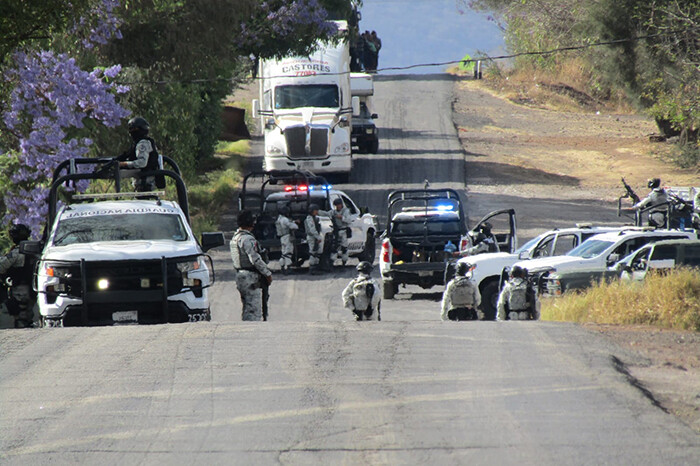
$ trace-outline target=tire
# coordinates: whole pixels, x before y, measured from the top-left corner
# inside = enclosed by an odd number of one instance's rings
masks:
[[[366,261],[373,265],[376,255],[376,241],[374,233],[372,230],[368,231],[365,246],[362,252],[357,258],[361,261]]]
[[[495,320],[497,310],[496,306],[499,293],[499,280],[492,280],[485,284],[485,285],[481,291],[481,303],[480,307],[484,314],[484,320]]]
[[[389,300],[394,299],[395,294],[398,292],[398,285],[396,284],[392,281],[383,281],[383,299],[385,299]]]
[[[377,154],[379,149],[379,142],[380,141],[376,140],[371,143],[370,143],[369,147],[368,152],[373,154]]]

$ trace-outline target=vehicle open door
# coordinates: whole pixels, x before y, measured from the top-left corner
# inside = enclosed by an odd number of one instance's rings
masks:
[[[492,228],[492,232],[496,237],[500,252],[513,253],[517,248],[517,231],[516,218],[514,209],[505,209],[491,212],[482,218],[471,231],[470,235],[475,238],[481,225],[487,222],[491,224]]]

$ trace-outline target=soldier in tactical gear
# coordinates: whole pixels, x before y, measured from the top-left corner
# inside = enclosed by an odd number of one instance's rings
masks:
[[[539,303],[534,289],[532,288],[527,279],[527,270],[519,266],[514,266],[510,274],[510,278],[499,295],[497,306],[497,320],[539,320]]]
[[[495,252],[499,252],[498,242],[492,232],[492,226],[489,222],[485,222],[480,225],[477,235],[472,246],[460,252],[454,254],[462,257],[485,253]]]
[[[443,320],[463,321],[464,320],[477,320],[478,316],[477,309],[481,301],[481,297],[478,289],[468,275],[470,264],[463,262],[457,264],[455,276],[447,285],[443,294],[441,318]]]
[[[33,276],[33,263],[28,256],[20,252],[18,247],[21,242],[29,239],[31,232],[27,225],[17,224],[11,227],[9,233],[11,239],[15,245],[6,255],[0,258],[0,277],[2,281],[0,286],[8,286],[7,298],[4,305],[8,312],[14,319],[15,328],[33,327],[35,298],[31,285]]]
[[[345,266],[349,258],[348,253],[348,231],[352,223],[352,217],[349,209],[344,206],[342,199],[336,198],[333,202],[333,210],[329,213],[333,224],[334,232],[337,237],[337,249],[331,252],[331,260],[333,264],[337,258],[339,252],[341,256],[342,265]]]
[[[368,320],[381,321],[381,298],[382,290],[378,280],[371,278],[372,266],[369,262],[363,261],[357,265],[358,276],[351,281],[342,292],[342,296],[344,307],[353,312],[354,318],[359,321]]]
[[[145,172],[159,170],[163,170],[163,163],[162,158],[158,152],[155,142],[152,138],[148,137],[150,127],[147,121],[141,117],[135,117],[128,121],[128,130],[133,140],[133,144],[131,148],[116,158],[119,163],[119,167],[128,170],[124,175],[128,176],[130,171],[132,176],[137,171]],[[157,188],[165,188],[165,179],[161,176],[150,176],[146,177],[138,178],[134,181],[134,189],[138,192],[154,191]]]
[[[255,222],[252,212],[243,209],[238,216],[238,228],[230,244],[230,248],[234,267],[237,273],[236,278],[236,285],[241,296],[242,308],[242,321],[260,321],[263,317],[263,293],[262,288],[264,284],[269,285],[272,281],[272,274],[260,254],[260,247],[252,232]]]
[[[649,210],[648,217],[648,222],[649,226],[658,227],[664,227],[666,223],[666,219],[668,211],[668,206],[667,204],[669,200],[667,192],[661,187],[661,181],[658,177],[648,180],[648,186],[652,191],[647,195],[648,196],[633,206],[639,211],[648,207],[653,207]]]
[[[323,239],[321,235],[321,226],[319,216],[319,207],[315,204],[310,204],[308,209],[309,213],[304,222],[304,224],[309,252],[309,271],[314,274],[319,273],[318,268],[322,251],[322,245]]]
[[[285,275],[292,263],[292,258],[294,251],[294,239],[293,237],[294,231],[298,230],[299,226],[289,218],[290,212],[290,208],[286,205],[279,208],[279,214],[275,224],[277,236],[280,238],[281,246],[280,269]]]

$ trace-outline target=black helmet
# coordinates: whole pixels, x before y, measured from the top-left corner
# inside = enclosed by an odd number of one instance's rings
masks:
[[[31,231],[26,225],[22,224],[15,224],[11,226],[9,231],[9,235],[14,244],[19,244],[21,241],[28,240],[31,235]]]
[[[492,229],[492,225],[488,222],[485,222],[479,226],[479,231],[485,234],[490,234]]]
[[[313,204],[309,204],[308,211],[310,214],[314,212],[319,210],[319,206],[317,204],[311,203]]]
[[[511,272],[511,276],[514,277],[521,278],[525,278],[525,277],[527,273],[525,269],[517,265],[512,268]]]
[[[280,206],[278,210],[280,214],[286,216],[290,214],[290,208],[287,204]]]
[[[136,130],[140,130],[148,132],[150,128],[149,124],[144,118],[140,117],[134,117],[128,121],[128,129],[130,133]]]
[[[336,205],[342,205],[343,203],[343,202],[340,198],[336,198],[333,202],[334,207]]]
[[[356,270],[361,273],[368,274],[370,274],[373,268],[372,264],[366,261],[362,261],[356,266]]]
[[[458,262],[456,267],[455,276],[465,276],[471,267],[470,263],[464,262]]]
[[[650,189],[655,189],[660,187],[661,182],[660,178],[653,178],[648,180],[648,184],[647,184]]]
[[[237,221],[239,227],[245,228],[254,226],[255,222],[254,216],[252,212],[248,210],[243,210],[238,214]]]

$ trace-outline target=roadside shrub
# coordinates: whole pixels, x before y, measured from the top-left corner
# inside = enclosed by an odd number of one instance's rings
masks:
[[[542,313],[542,320],[601,323],[606,324],[643,324],[676,329],[700,331],[700,272],[696,269],[685,269],[681,268],[662,274],[650,274],[642,283],[632,283],[617,281],[608,284],[601,283],[578,294],[566,294],[562,297],[543,300]]]
[[[201,177],[200,182],[188,185],[188,191],[191,221],[194,232],[198,237],[202,232],[218,230],[220,218],[227,205],[233,201],[233,196],[240,179],[239,173],[234,170],[215,171]]]

